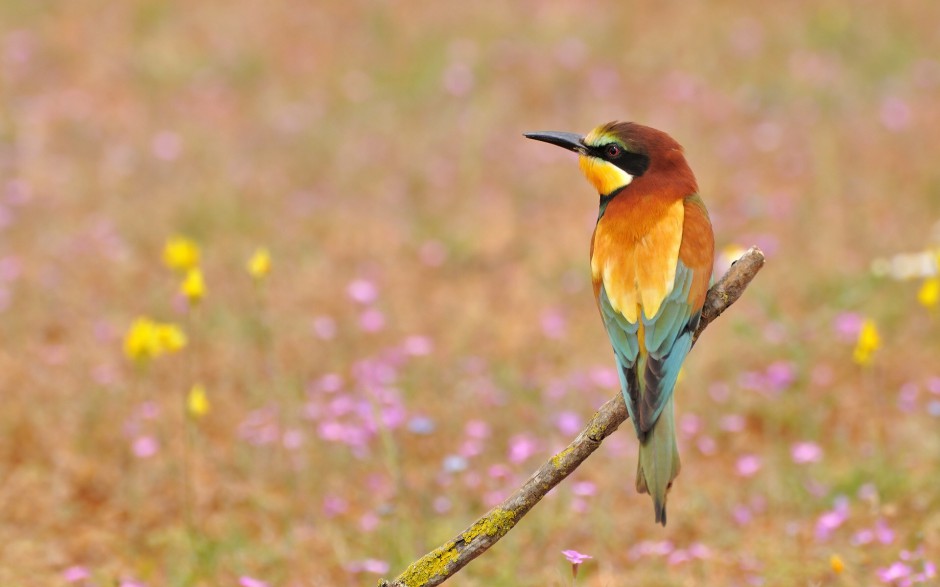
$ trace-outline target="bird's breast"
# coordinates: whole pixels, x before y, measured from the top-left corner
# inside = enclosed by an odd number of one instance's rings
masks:
[[[684,207],[682,200],[667,201],[652,198],[631,202],[629,197],[619,201],[613,200],[598,222],[593,236],[591,262],[592,278],[597,291],[602,284],[613,308],[634,324],[643,314],[648,318],[656,315],[663,301],[672,292],[683,231]]]

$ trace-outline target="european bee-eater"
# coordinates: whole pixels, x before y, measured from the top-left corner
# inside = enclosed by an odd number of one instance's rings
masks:
[[[689,352],[708,289],[713,266],[714,244],[712,227],[693,174],[678,143],[662,131],[631,122],[613,122],[597,127],[585,136],[560,132],[527,132],[526,137],[560,146],[578,154],[580,169],[600,194],[598,217],[591,244],[590,257],[594,295],[614,351],[623,398],[640,443],[636,484],[637,492],[652,494],[656,522],[666,525],[666,497],[681,466],[676,443],[673,391],[682,363]]]

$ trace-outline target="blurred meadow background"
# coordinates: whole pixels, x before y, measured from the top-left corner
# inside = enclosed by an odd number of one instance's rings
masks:
[[[212,585],[271,586],[373,585],[452,536],[518,486],[618,390],[612,355],[591,296],[587,250],[598,203],[570,153],[523,139],[524,130],[586,131],[610,119],[633,120],[664,129],[684,145],[716,227],[718,273],[747,245],[762,246],[769,262],[738,304],[709,328],[689,359],[676,393],[683,469],[670,496],[669,527],[655,526],[649,498],[634,491],[636,441],[625,427],[494,547],[450,581],[465,586],[574,585],[565,549],[587,554],[577,585],[936,585],[940,551],[940,39],[940,4],[920,1],[670,2],[301,2],[0,2],[0,585]]]

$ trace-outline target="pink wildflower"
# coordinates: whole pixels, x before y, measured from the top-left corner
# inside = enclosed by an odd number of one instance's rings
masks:
[[[360,315],[359,321],[361,330],[368,332],[376,332],[382,330],[385,325],[385,317],[383,313],[375,308],[369,308]]]
[[[701,420],[696,414],[688,413],[681,416],[679,427],[683,436],[689,438],[695,436],[702,428]]]
[[[431,267],[437,267],[442,265],[447,258],[448,252],[445,246],[441,242],[433,240],[423,242],[419,250],[419,257],[424,264]]]
[[[727,384],[722,382],[718,382],[710,385],[708,390],[709,394],[713,400],[718,403],[723,403],[728,400],[731,394],[731,387]]]
[[[317,337],[323,340],[329,340],[335,337],[337,330],[337,326],[335,320],[329,316],[322,316],[322,315],[314,318],[312,322],[312,329]]]
[[[85,580],[90,577],[90,573],[87,568],[77,565],[66,568],[63,572],[63,577],[66,582],[73,583]]]
[[[442,514],[451,510],[452,504],[450,499],[444,496],[438,496],[433,500],[432,505],[436,512]]]
[[[885,545],[893,543],[895,536],[894,532],[883,519],[879,519],[876,523],[874,531],[875,536],[880,543]]]
[[[362,304],[369,304],[377,300],[378,294],[378,290],[374,283],[365,279],[356,279],[348,284],[347,289],[347,294],[352,300]]]
[[[563,550],[562,553],[568,561],[574,565],[578,565],[582,564],[586,560],[594,558],[589,555],[584,554],[574,550]]]
[[[488,477],[495,479],[504,479],[509,477],[511,473],[510,469],[504,465],[500,464],[494,464],[489,467],[488,472]]]
[[[153,436],[142,436],[134,440],[132,447],[134,455],[140,458],[148,458],[153,456],[159,451],[160,447],[159,443]]]
[[[442,85],[446,92],[456,97],[460,97],[465,95],[472,90],[474,83],[474,75],[471,69],[466,63],[457,62],[449,65],[444,71],[442,78]]]
[[[746,427],[746,421],[744,417],[738,414],[730,414],[722,418],[720,424],[721,429],[730,432],[740,432]]]
[[[151,145],[151,149],[154,156],[159,159],[165,161],[172,161],[178,158],[182,151],[182,140],[178,134],[172,131],[164,130],[159,132],[152,138]]]
[[[838,500],[833,510],[828,511],[822,514],[817,520],[815,532],[817,540],[824,540],[828,539],[832,532],[843,524],[848,517],[848,502],[844,498]]]
[[[542,313],[541,320],[541,325],[543,333],[547,338],[554,339],[562,339],[566,333],[567,327],[567,321],[561,311],[557,309],[550,309]]]
[[[903,384],[899,390],[898,401],[898,406],[901,411],[908,412],[913,412],[916,408],[916,402],[919,391],[919,387],[914,383],[908,382]]]
[[[753,476],[761,469],[762,465],[760,457],[753,455],[744,455],[738,459],[736,466],[736,470],[739,476],[747,478]]]
[[[927,388],[929,392],[933,394],[940,395],[940,377],[931,377],[927,382]]]
[[[645,556],[668,556],[674,549],[674,543],[668,541],[642,541],[633,546],[629,551],[629,557],[634,560]]]
[[[912,569],[906,564],[900,562],[896,562],[886,568],[882,568],[878,569],[877,573],[880,580],[885,583],[892,583],[900,579],[906,578],[910,576]]]
[[[597,490],[596,485],[590,481],[583,481],[572,484],[572,491],[574,495],[585,497],[595,495]]]
[[[387,562],[375,559],[366,559],[353,562],[347,565],[347,570],[356,573],[363,572],[381,575],[388,572],[389,568],[389,564]]]
[[[712,438],[708,436],[701,436],[697,442],[697,446],[699,450],[702,454],[707,456],[715,454],[717,450],[717,445],[716,441]]]
[[[594,367],[590,373],[590,378],[595,386],[602,388],[619,388],[619,379],[615,369],[604,367]]]
[[[732,515],[736,523],[742,526],[749,524],[752,520],[753,516],[751,511],[745,504],[737,504],[732,510]]]
[[[854,342],[857,338],[862,328],[863,318],[858,313],[850,312],[843,312],[837,316],[833,324],[833,327],[838,338],[845,342]]]
[[[488,423],[482,420],[470,420],[465,425],[465,433],[468,437],[481,440],[487,438],[490,434],[490,427]]]
[[[403,347],[406,353],[412,356],[425,356],[430,354],[433,349],[433,344],[431,339],[427,336],[413,335],[406,338],[403,344]]]
[[[576,433],[581,429],[582,423],[580,416],[576,413],[571,411],[563,411],[558,414],[555,419],[555,424],[560,433],[565,436],[570,436]]]
[[[289,450],[296,450],[302,446],[304,439],[304,434],[300,430],[294,429],[287,429],[282,435],[282,445]]]
[[[925,561],[923,575],[925,579],[934,578],[937,576],[937,567],[933,562],[929,561]]]
[[[705,545],[701,543],[696,542],[689,546],[688,551],[693,558],[704,559],[711,557],[711,552],[709,548]]]
[[[518,434],[510,438],[510,446],[508,458],[510,462],[516,464],[524,462],[532,456],[538,450],[538,442],[532,437],[525,434]]]
[[[793,461],[798,464],[815,463],[822,459],[823,453],[820,446],[812,442],[798,442],[791,447],[791,456]]]
[[[791,385],[796,378],[796,368],[793,363],[786,361],[776,361],[767,367],[765,374],[766,382],[772,392],[778,392],[782,391]]]
[[[483,495],[483,500],[484,504],[488,507],[493,507],[497,505],[502,502],[505,497],[505,492],[498,490],[494,490],[488,491]]]
[[[910,124],[912,117],[912,110],[908,103],[900,98],[892,96],[885,99],[882,103],[880,110],[880,116],[882,124],[889,130],[895,132],[902,130]]]
[[[348,510],[348,502],[342,497],[334,495],[329,495],[324,498],[323,507],[324,514],[329,518],[344,513]]]
[[[686,550],[682,549],[677,549],[670,554],[667,559],[667,563],[672,566],[674,566],[688,561],[692,559],[691,555]]]
[[[874,533],[870,528],[866,528],[858,531],[854,534],[851,540],[851,544],[855,546],[863,545],[871,543],[874,539]]]
[[[593,557],[574,550],[565,550],[561,552],[572,565],[572,577],[576,579],[579,567],[585,560],[592,559]]]

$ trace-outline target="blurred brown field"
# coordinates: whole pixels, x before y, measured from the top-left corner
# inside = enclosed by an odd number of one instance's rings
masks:
[[[0,3],[0,435],[0,585],[373,585],[456,533],[515,488],[617,392],[612,356],[591,298],[587,254],[597,201],[570,154],[525,141],[522,131],[586,131],[610,119],[633,120],[666,130],[683,143],[715,225],[720,267],[752,243],[765,249],[769,263],[738,304],[711,327],[691,354],[677,392],[683,468],[670,497],[670,525],[656,527],[648,497],[634,492],[636,442],[621,430],[499,544],[450,581],[456,586],[572,585],[566,548],[593,556],[579,567],[577,585],[927,585],[940,583],[940,305],[931,293],[940,260],[940,5],[927,2],[743,2],[291,3],[54,1]],[[189,339],[185,349],[149,360],[126,357],[124,336],[139,315],[179,326]],[[197,242],[207,295],[192,308],[178,291],[182,277],[163,264],[164,245],[175,234]],[[271,251],[271,272],[254,280],[244,265],[260,246]],[[204,385],[208,405],[195,410],[187,395],[194,384]]]

